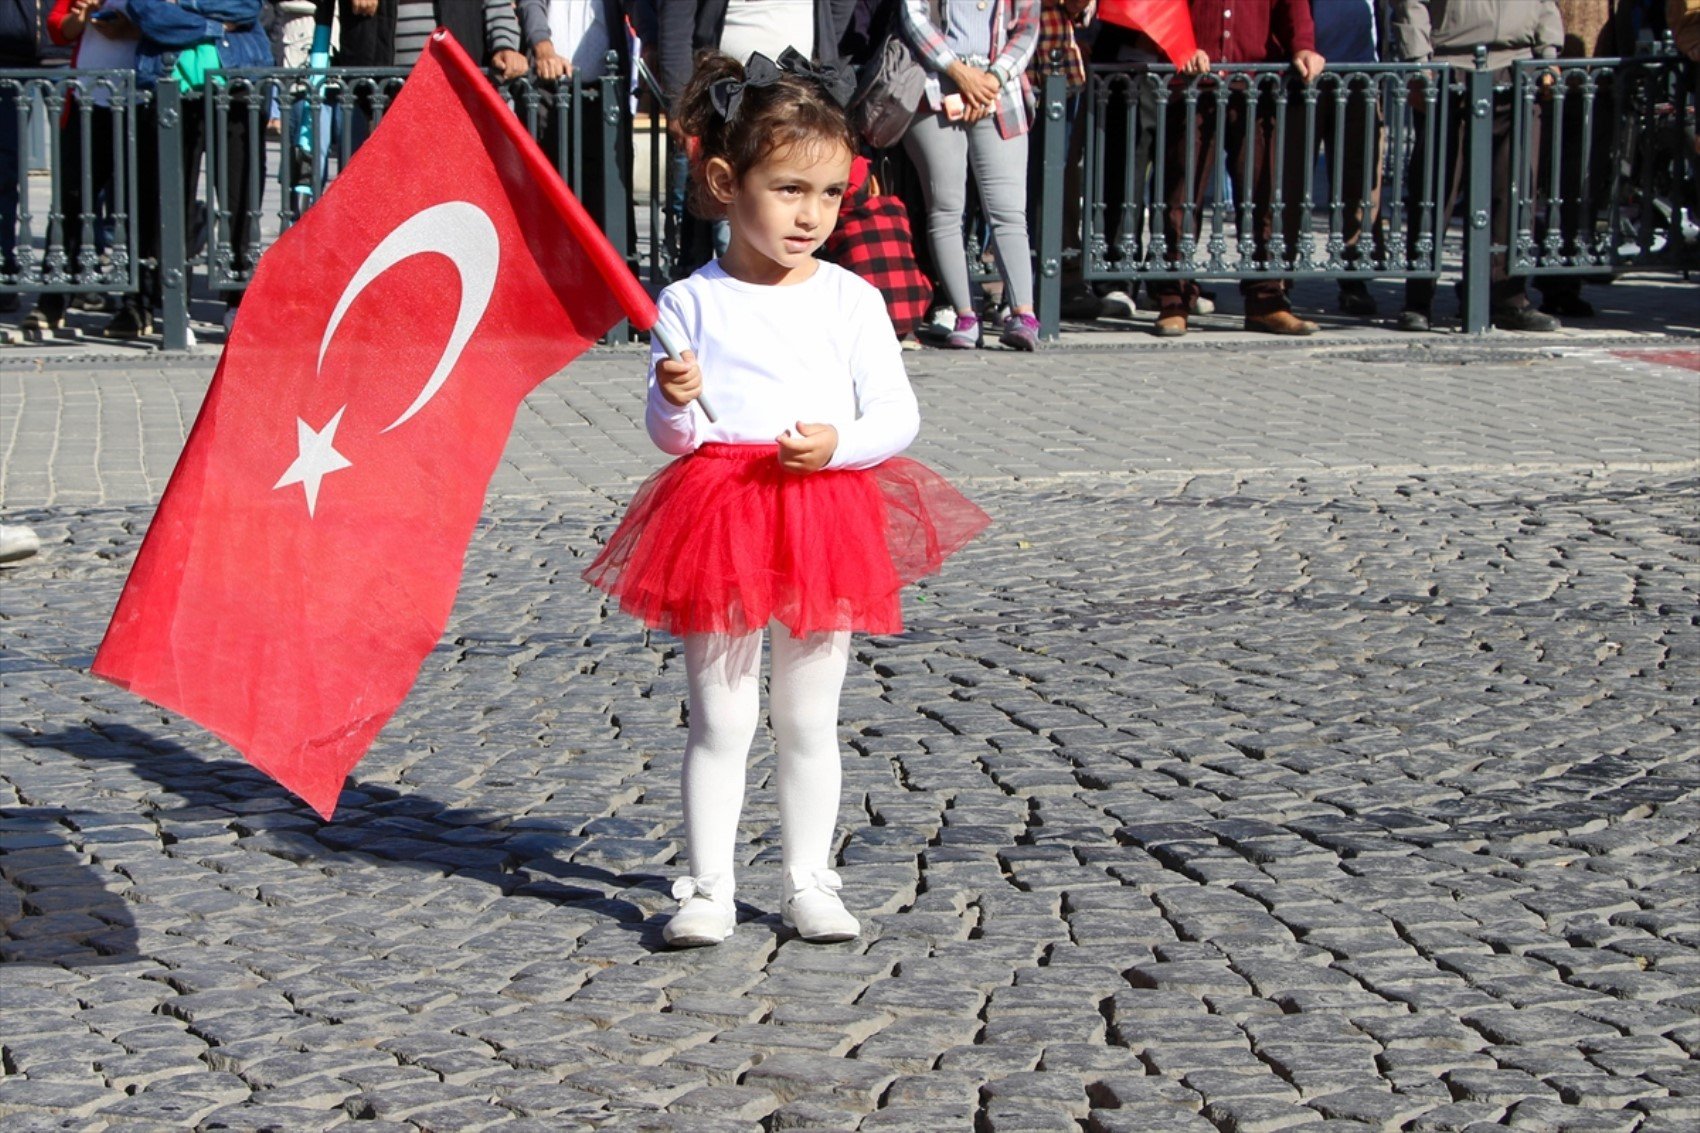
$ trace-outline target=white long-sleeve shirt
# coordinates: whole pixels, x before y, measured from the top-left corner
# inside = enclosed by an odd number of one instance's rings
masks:
[[[868,468],[905,450],[919,430],[919,409],[902,361],[901,350],[880,291],[857,275],[823,260],[808,281],[782,286],[748,284],[730,277],[715,260],[688,278],[665,287],[658,301],[659,322],[681,348],[694,351],[703,376],[703,392],[718,418],[711,424],[695,402],[679,408],[665,399],[656,380],[655,363],[667,356],[657,342],[652,348],[645,424],[653,441],[666,453],[685,454],[708,442],[769,444],[799,423],[829,423],[838,430],[838,443],[828,469]]]

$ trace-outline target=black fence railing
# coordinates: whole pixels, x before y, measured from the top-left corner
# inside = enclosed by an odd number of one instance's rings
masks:
[[[1660,265],[1693,267],[1692,237],[1682,225],[1700,223],[1700,186],[1695,175],[1694,67],[1664,56],[1637,58],[1564,61],[1560,64],[1515,63],[1509,91],[1516,107],[1514,151],[1531,153],[1531,160],[1519,164],[1512,204],[1511,270],[1524,275],[1591,274]]]
[[[26,138],[31,115],[40,113],[55,127],[48,132],[46,208],[38,212],[28,188],[28,170],[21,167],[14,265],[8,264],[0,278],[0,291],[26,288],[73,293],[134,290],[137,285],[136,212],[138,110],[148,102],[146,93],[135,89],[133,72],[90,70],[46,75],[40,72],[0,71],[0,113],[16,116],[17,136]]]
[[[1487,330],[1492,264],[1517,275],[1590,274],[1696,267],[1693,66],[1664,44],[1637,58],[1517,63],[1507,81],[1478,66],[1376,64],[1333,69],[1307,85],[1282,66],[1247,66],[1182,77],[1169,67],[1095,67],[1074,97],[1056,69],[1037,87],[1032,221],[1041,332],[1057,334],[1064,275],[1090,282],[1276,278],[1433,279],[1457,264],[1463,275],[1465,330]],[[15,262],[0,272],[0,292],[144,292],[162,308],[165,346],[186,347],[191,279],[215,294],[242,290],[263,250],[312,206],[376,125],[406,77],[400,69],[217,71],[199,94],[137,90],[129,72],[0,71],[0,113],[45,116],[52,126],[45,179],[22,173]],[[634,114],[632,93],[611,66],[601,80],[506,83],[507,101],[642,280],[657,289],[680,267],[684,166],[659,114]],[[996,278],[982,229],[970,219],[968,255],[980,281]],[[1494,127],[1509,114],[1512,156],[1495,171]],[[639,66],[639,101],[660,105],[653,79]]]

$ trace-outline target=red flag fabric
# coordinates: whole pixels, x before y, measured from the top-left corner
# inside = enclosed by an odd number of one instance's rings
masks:
[[[1144,33],[1156,43],[1173,65],[1181,67],[1198,51],[1193,28],[1188,0],[1099,0],[1098,11],[1100,19]]]
[[[201,409],[144,541],[94,663],[93,673],[202,724],[329,819],[347,775],[403,700],[447,623],[470,539],[521,399],[625,316],[644,329],[656,318],[651,300],[475,65],[445,32],[439,29],[375,132],[315,206],[262,257]]]

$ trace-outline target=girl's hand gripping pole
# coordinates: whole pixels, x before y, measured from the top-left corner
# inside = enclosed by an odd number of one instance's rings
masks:
[[[658,321],[650,329],[651,334],[673,361],[682,362],[683,347],[675,342]],[[706,390],[698,393],[696,404],[710,423],[716,422],[717,418],[710,405],[706,396]]]

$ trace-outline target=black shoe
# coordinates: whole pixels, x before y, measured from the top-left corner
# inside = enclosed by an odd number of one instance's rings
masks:
[[[102,337],[112,339],[129,340],[153,333],[151,312],[144,308],[125,304],[118,312],[101,330]]]
[[[1339,284],[1339,306],[1342,312],[1355,317],[1366,318],[1374,317],[1378,312],[1376,301],[1369,293],[1366,285],[1360,281],[1347,281]]]
[[[64,323],[63,310],[44,303],[38,303],[25,316],[20,325],[22,330],[46,334],[63,327]]]
[[[1562,326],[1560,320],[1526,305],[1502,307],[1492,314],[1492,325],[1497,329],[1522,332],[1549,332],[1559,330]]]
[[[1063,318],[1072,320],[1089,321],[1098,319],[1103,313],[1106,305],[1105,300],[1084,285],[1068,288],[1062,295],[1060,313]]]
[[[1561,293],[1544,298],[1539,309],[1546,314],[1568,318],[1589,318],[1594,316],[1595,310],[1591,303],[1577,295]]]
[[[1406,332],[1426,332],[1432,329],[1430,316],[1427,312],[1409,309],[1401,312],[1395,325],[1398,330]]]

